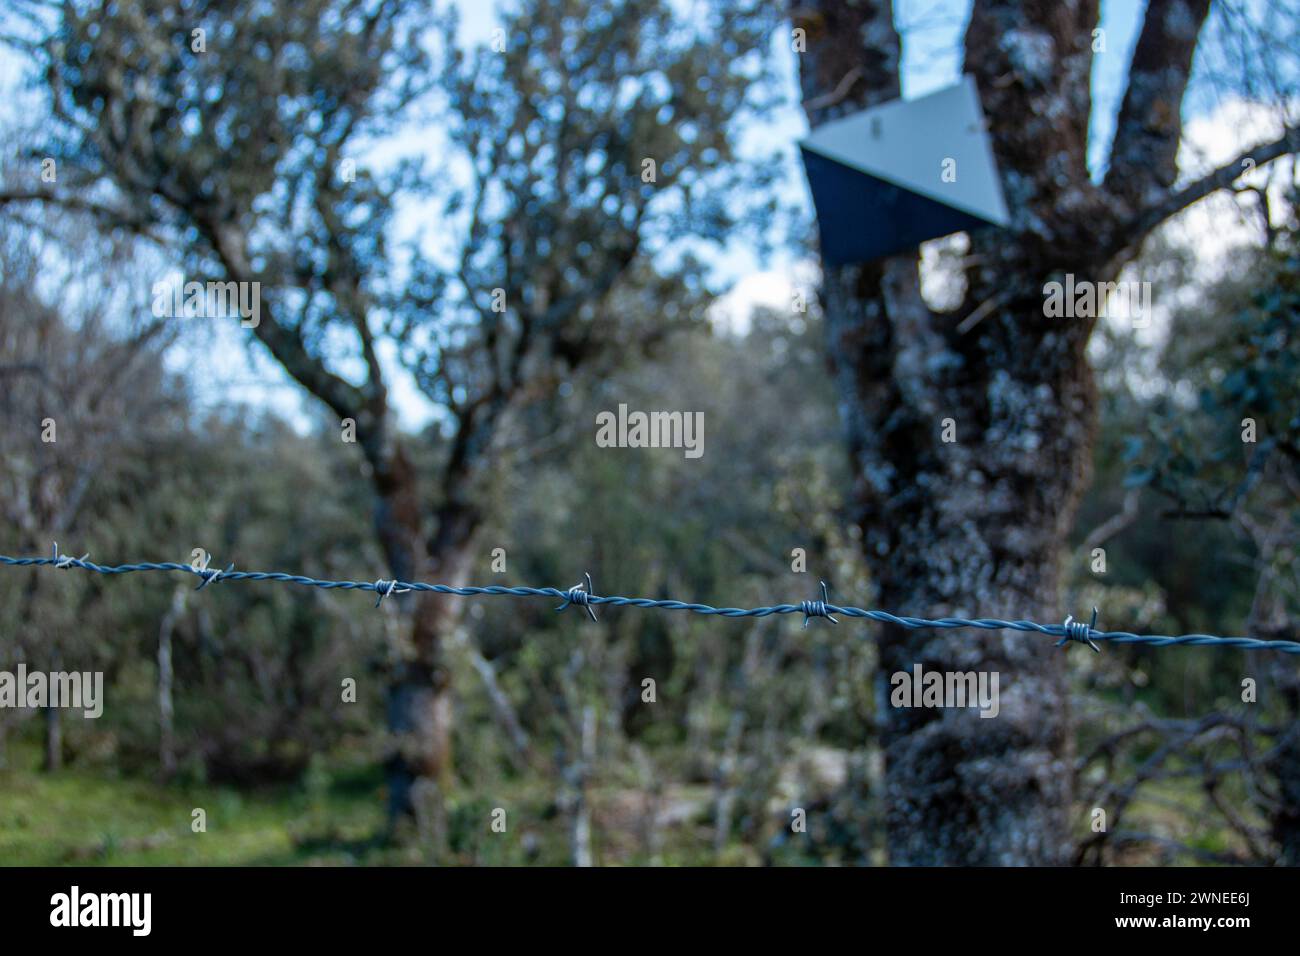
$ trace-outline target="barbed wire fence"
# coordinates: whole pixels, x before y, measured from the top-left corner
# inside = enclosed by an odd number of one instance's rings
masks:
[[[596,594],[589,574],[582,583],[566,588],[493,585],[461,587],[381,578],[373,582],[325,580],[285,572],[235,571],[233,563],[222,569],[170,562],[100,565],[88,560],[88,554],[78,558],[59,554],[57,542],[50,557],[14,557],[0,554],[0,565],[16,567],[52,567],[59,570],[78,569],[104,575],[117,575],[144,572],[186,573],[201,578],[197,591],[219,582],[268,582],[334,590],[355,590],[377,594],[375,608],[389,595],[423,592],[462,597],[496,596],[519,597],[546,597],[563,601],[554,609],[560,612],[571,606],[581,607],[596,622],[594,608],[600,606],[679,611],[728,618],[761,618],[773,615],[803,614],[805,629],[813,618],[824,618],[833,624],[838,623],[835,615],[887,623],[908,629],[959,629],[1008,630],[1037,633],[1057,638],[1056,647],[1080,642],[1099,652],[1099,644],[1169,646],[1204,646],[1250,650],[1271,650],[1293,655],[1300,654],[1300,641],[1194,634],[1175,636],[1140,634],[1123,631],[1097,631],[1095,607],[1089,624],[1067,616],[1062,624],[1047,624],[1024,620],[949,617],[934,619],[903,616],[881,610],[831,604],[826,583],[821,583],[821,599],[749,608],[720,607],[674,600]]]

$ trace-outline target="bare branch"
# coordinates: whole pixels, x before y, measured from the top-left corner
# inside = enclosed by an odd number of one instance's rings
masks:
[[[71,211],[91,214],[106,228],[122,228],[135,235],[145,238],[160,245],[164,245],[164,240],[149,229],[151,223],[123,210],[75,195],[60,195],[44,190],[0,190],[0,208],[10,205],[32,202],[38,202],[56,205]]]
[[[341,417],[355,417],[366,405],[361,391],[345,379],[329,371],[319,357],[310,352],[297,330],[286,327],[275,320],[273,316],[263,316],[253,331],[290,375]],[[255,276],[244,254],[244,240],[231,228],[200,220],[199,225],[209,240],[231,279],[242,282],[255,281]]]
[[[836,87],[826,94],[805,101],[803,105],[805,110],[810,112],[826,108],[837,104],[845,99],[856,82],[861,78],[863,70],[861,66],[857,66],[848,72]]]
[[[1121,511],[1114,515],[1090,532],[1081,546],[1081,550],[1087,553],[1100,546],[1133,523],[1137,519],[1139,497],[1137,489],[1130,489],[1125,496]]]
[[[1182,133],[1181,104],[1186,89],[1201,27],[1208,13],[1210,0],[1150,0],[1130,65],[1128,86],[1122,103],[1103,188],[1133,210],[1149,204],[1150,197],[1171,188],[1177,175],[1177,152]]]
[[[1140,243],[1154,228],[1196,202],[1217,191],[1229,187],[1239,178],[1252,169],[1280,158],[1300,151],[1300,128],[1289,128],[1283,136],[1273,142],[1247,150],[1205,176],[1176,190],[1170,191],[1140,211],[1122,234],[1131,237],[1128,246]]]

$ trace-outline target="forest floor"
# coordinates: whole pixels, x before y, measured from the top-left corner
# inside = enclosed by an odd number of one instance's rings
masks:
[[[341,757],[327,772],[308,773],[305,784],[236,789],[228,786],[174,783],[163,786],[144,778],[108,775],[102,767],[67,767],[53,774],[40,771],[40,752],[34,745],[10,740],[6,768],[0,770],[0,866],[121,865],[324,865],[417,865],[431,863],[428,834],[415,833],[396,843],[386,840],[383,781],[376,768]],[[567,827],[557,815],[554,795],[520,782],[487,797],[467,795],[449,800],[442,824],[442,850],[436,862],[453,865],[560,864],[568,863]],[[708,787],[682,788],[668,802],[680,816],[661,831],[666,843],[655,854],[674,863],[715,863],[710,828],[692,822],[708,801]],[[650,862],[632,823],[627,793],[592,794],[598,825],[607,825],[599,862],[632,865]],[[503,839],[489,828],[497,804],[511,808],[505,825],[515,839]],[[206,831],[194,832],[194,810],[204,810]],[[758,862],[730,854],[727,862]]]
[[[36,749],[10,744],[7,769],[0,770],[0,865],[227,865],[344,864],[360,862],[369,838],[383,822],[378,783],[342,776],[316,792],[300,786],[268,787],[249,792],[213,785],[158,785],[146,779],[105,775],[102,768],[87,770],[73,766],[52,774],[41,773]],[[206,832],[195,832],[191,825],[196,807],[206,812]]]
[[[108,775],[102,767],[69,767],[52,774],[41,772],[38,747],[11,739],[0,775],[0,866],[115,865],[314,865],[563,865],[570,862],[569,829],[552,792],[526,781],[495,785],[491,797],[480,794],[452,795],[433,838],[429,829],[386,841],[382,774],[360,758],[339,757],[314,765],[300,784],[238,789],[214,784],[157,784],[146,778]],[[598,865],[758,865],[764,862],[764,850],[734,842],[718,850],[710,817],[714,795],[708,785],[667,784],[655,800],[656,827],[646,833],[647,807],[643,793],[627,787],[593,788],[590,794]],[[1195,786],[1166,780],[1135,802],[1128,817],[1142,829],[1179,839],[1209,854],[1239,849],[1230,833],[1206,825],[1196,812]],[[1124,863],[1152,865],[1170,862],[1156,847],[1130,848],[1121,857]],[[490,821],[497,806],[509,807],[506,839],[491,830]],[[767,863],[821,863],[789,847]],[[194,810],[205,811],[206,832],[193,831]],[[427,847],[442,846],[435,859]],[[1179,854],[1177,863],[1198,862]]]

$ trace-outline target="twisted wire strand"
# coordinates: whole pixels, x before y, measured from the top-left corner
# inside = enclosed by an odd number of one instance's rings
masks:
[[[1124,631],[1100,631],[1071,617],[1063,624],[1042,624],[1033,621],[951,617],[931,619],[897,615],[886,611],[830,604],[823,582],[821,600],[747,608],[723,607],[665,599],[593,594],[589,575],[585,584],[567,588],[492,585],[455,587],[450,585],[380,579],[374,582],[324,580],[283,572],[235,571],[233,563],[224,569],[199,569],[187,564],[168,562],[107,565],[59,554],[56,545],[53,556],[18,558],[0,554],[0,566],[75,568],[109,576],[141,572],[183,572],[200,578],[199,590],[216,582],[265,581],[334,590],[356,590],[377,593],[376,607],[388,595],[412,592],[426,592],[463,597],[487,596],[548,597],[564,601],[556,610],[579,605],[595,620],[594,606],[628,607],[679,611],[729,618],[761,618],[773,615],[802,614],[806,628],[811,617],[825,617],[834,622],[833,614],[891,624],[907,629],[961,629],[1008,630],[1037,633],[1059,639],[1057,644],[1104,642],[1121,645],[1136,644],[1158,647],[1183,646],[1210,646],[1300,654],[1300,642],[1197,634],[1176,636],[1136,634]]]

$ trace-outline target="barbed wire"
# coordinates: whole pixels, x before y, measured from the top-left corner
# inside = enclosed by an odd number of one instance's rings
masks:
[[[803,614],[805,629],[812,618],[824,618],[836,625],[835,615],[891,624],[907,629],[953,629],[966,628],[1031,632],[1057,638],[1058,647],[1074,642],[1085,644],[1099,652],[1099,643],[1159,646],[1210,646],[1300,654],[1300,642],[1197,634],[1175,636],[1138,634],[1124,631],[1100,631],[1096,629],[1096,607],[1088,624],[1068,616],[1062,624],[1042,624],[1033,621],[951,617],[932,619],[897,615],[886,611],[831,604],[826,584],[822,582],[820,599],[750,608],[719,607],[675,600],[595,594],[590,575],[583,582],[567,589],[520,586],[457,586],[385,579],[368,582],[325,580],[283,572],[235,571],[233,563],[223,569],[168,562],[148,562],[110,566],[95,564],[85,555],[79,558],[59,554],[57,542],[50,557],[13,557],[0,554],[0,565],[19,567],[52,567],[65,570],[75,568],[109,576],[141,572],[181,572],[201,578],[196,591],[218,582],[256,581],[293,584],[329,590],[356,590],[377,593],[375,608],[389,595],[422,592],[464,597],[488,596],[545,597],[562,600],[557,612],[572,606],[582,607],[595,622],[594,606],[671,610],[731,618],[761,618],[773,615]]]

